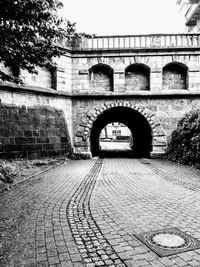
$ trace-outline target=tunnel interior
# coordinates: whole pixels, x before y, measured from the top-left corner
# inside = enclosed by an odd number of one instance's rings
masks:
[[[133,141],[132,149],[131,154],[134,157],[149,157],[150,153],[152,149],[152,137],[151,128],[146,118],[142,114],[137,111],[127,107],[115,107],[107,110],[100,114],[94,122],[91,131],[90,137],[90,141],[92,156],[101,156],[102,152],[100,148],[99,141],[100,134],[103,128],[108,124],[114,122],[120,122],[126,125],[130,130],[132,135]]]

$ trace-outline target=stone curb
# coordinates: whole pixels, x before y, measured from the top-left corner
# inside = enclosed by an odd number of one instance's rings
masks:
[[[30,180],[39,175],[49,171],[61,165],[62,163],[63,165],[65,161],[61,161],[63,162],[60,162],[56,164],[55,165],[48,168],[44,170],[40,171],[35,174],[31,175],[28,177],[15,183],[13,183],[13,184],[9,186],[9,190],[6,186],[1,189],[0,188],[0,193],[2,193],[2,192],[10,190],[11,188],[19,185]]]

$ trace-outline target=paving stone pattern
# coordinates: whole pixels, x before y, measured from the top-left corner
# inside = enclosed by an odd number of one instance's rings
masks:
[[[104,167],[98,180],[91,198],[91,209],[93,216],[104,235],[127,266],[186,266],[200,266],[200,250],[186,252],[172,256],[160,258],[136,238],[136,235],[145,232],[173,227],[177,228],[200,240],[200,197],[199,193],[168,181],[151,170],[147,164],[143,164],[140,160],[126,159],[107,159],[104,163]],[[189,183],[189,178],[185,182]]]
[[[65,165],[60,166],[48,173],[46,173],[38,180],[33,181],[29,184],[24,184],[13,190],[9,191],[5,194],[0,196],[3,205],[0,204],[1,213],[5,216],[3,217],[10,216],[10,220],[15,220],[20,211],[25,204],[28,210],[25,222],[18,226],[20,234],[17,239],[16,245],[17,249],[11,251],[10,261],[8,262],[7,267],[38,266],[79,266],[78,262],[82,260],[70,231],[66,216],[66,208],[69,201],[74,192],[87,174],[95,162],[93,159],[89,161],[75,161]]]
[[[137,235],[145,232],[171,228],[176,228],[200,240],[200,196],[199,192],[172,181],[155,172],[155,168],[160,169],[163,163],[156,164],[151,160],[146,164],[144,160],[130,159],[109,159],[76,161],[60,166],[28,184],[24,184],[0,196],[0,203],[4,203],[4,207],[0,204],[1,213],[6,217],[6,211],[10,216],[11,221],[16,214],[13,210],[18,211],[22,206],[27,205],[28,209],[23,222],[18,227],[20,231],[16,238],[15,248],[11,249],[9,259],[5,267],[37,266],[64,267],[64,266],[75,267],[81,266],[88,267],[102,266],[153,267],[182,267],[200,266],[200,249],[189,251],[166,257],[160,257],[138,239]],[[177,175],[174,179],[185,179],[185,184],[190,184],[190,180],[195,181],[197,174],[187,169],[185,176],[184,169],[177,167]],[[167,173],[166,165],[162,171],[171,178],[171,172]],[[170,162],[167,167],[170,169]]]
[[[108,241],[103,235],[92,215],[90,208],[90,199],[95,183],[95,181],[100,171],[103,160],[99,159],[85,178],[72,197],[69,203],[67,211],[67,215],[71,231],[76,243],[80,253],[86,263],[92,263],[96,266],[125,266],[120,258],[116,253]]]

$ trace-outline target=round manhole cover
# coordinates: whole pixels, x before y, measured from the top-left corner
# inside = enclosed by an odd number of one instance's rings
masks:
[[[158,245],[166,247],[178,247],[183,246],[186,242],[183,237],[180,236],[176,234],[166,233],[161,233],[159,234],[158,234],[152,237],[152,240]]]
[[[155,246],[161,247],[167,249],[176,249],[185,248],[189,246],[191,242],[190,243],[190,239],[186,236],[173,231],[162,231],[160,232],[151,234],[147,236],[147,240],[148,238],[149,242]]]
[[[137,235],[140,241],[141,241],[161,257],[163,257],[180,253],[191,250],[198,249],[200,248],[200,242],[194,238],[176,228],[167,228],[169,229],[164,229],[151,231]]]

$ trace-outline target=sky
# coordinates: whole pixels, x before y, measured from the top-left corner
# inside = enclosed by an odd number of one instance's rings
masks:
[[[78,32],[84,32],[89,34],[104,35],[124,35],[160,33],[180,33],[184,32],[184,17],[179,13],[179,8],[176,4],[176,0],[63,0],[64,6],[63,14],[72,22],[76,22],[76,28]]]

